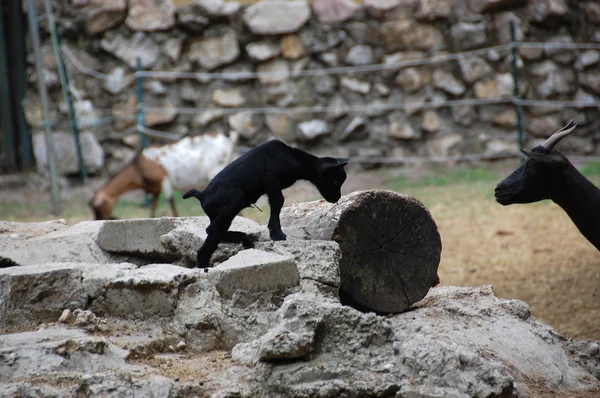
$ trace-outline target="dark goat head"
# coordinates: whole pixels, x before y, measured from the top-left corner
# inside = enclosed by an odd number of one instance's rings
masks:
[[[566,157],[561,153],[553,149],[559,141],[574,131],[578,125],[571,120],[567,125],[554,133],[542,145],[535,147],[531,152],[520,150],[527,158],[523,165],[517,169],[495,187],[495,197],[497,202],[503,205],[508,205],[516,203],[530,203],[553,198],[558,185],[556,183],[566,169],[572,166]]]
[[[319,159],[319,169],[313,182],[325,200],[331,203],[337,202],[341,196],[341,188],[347,177],[344,166],[348,164],[349,159],[345,158],[339,158],[325,157]]]

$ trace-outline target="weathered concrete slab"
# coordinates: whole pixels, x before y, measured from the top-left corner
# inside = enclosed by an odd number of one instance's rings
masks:
[[[288,289],[299,285],[300,278],[297,266],[292,257],[252,249],[242,251],[228,260],[215,267],[215,283],[216,288],[221,296],[228,299],[232,298],[235,292],[239,290],[254,293]]]
[[[82,282],[84,271],[98,266],[97,264],[79,263],[48,263],[42,264],[15,267],[0,269],[0,329],[4,330],[25,325],[57,320],[64,308],[81,308],[86,307],[88,296]]]

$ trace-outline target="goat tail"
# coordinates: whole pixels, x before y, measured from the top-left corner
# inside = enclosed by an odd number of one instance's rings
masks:
[[[203,192],[196,189],[189,189],[183,196],[182,195],[183,199],[187,199],[191,197],[195,197],[200,201],[202,200],[203,196]]]

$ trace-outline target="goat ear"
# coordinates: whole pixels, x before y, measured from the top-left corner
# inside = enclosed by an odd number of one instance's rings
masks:
[[[349,160],[348,158],[336,158],[337,162],[338,160],[338,165],[336,166],[344,166],[348,164]]]
[[[561,158],[553,153],[548,154],[544,153],[536,152],[531,152],[523,150],[520,151],[527,156],[527,157],[535,160],[541,163],[546,164],[562,164]]]

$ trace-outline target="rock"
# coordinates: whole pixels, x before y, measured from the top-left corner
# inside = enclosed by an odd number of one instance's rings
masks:
[[[531,117],[529,121],[526,126],[526,130],[537,137],[542,138],[547,138],[553,133],[561,128],[564,124],[561,120],[559,116],[551,115],[544,115],[546,116]]]
[[[519,56],[526,60],[530,60],[533,61],[541,59],[543,56],[544,51],[543,48],[519,48],[518,51]]]
[[[192,122],[192,126],[195,128],[203,127],[208,125],[213,122],[221,119],[225,114],[223,110],[215,109],[209,109],[202,112],[195,116]]]
[[[415,14],[415,18],[420,21],[425,21],[429,22],[437,20],[443,20],[448,18],[451,14],[453,2],[450,0],[422,0],[417,3],[417,8]]]
[[[382,19],[391,11],[392,11],[404,2],[401,0],[364,0],[363,3],[367,15],[377,18]]]
[[[517,116],[515,110],[507,110],[497,114],[492,121],[494,125],[504,128],[508,130],[513,130],[517,125]]]
[[[398,19],[400,20],[386,22],[382,24],[381,31],[387,52],[391,52],[401,50],[417,50],[421,51],[430,50],[438,44],[441,36],[439,30],[430,25],[421,24],[409,19]]]
[[[544,81],[537,86],[537,90],[543,97],[547,98],[554,94],[567,94],[571,93],[575,86],[575,74],[570,70],[558,70],[549,72]]]
[[[232,17],[239,12],[241,8],[241,4],[236,1],[210,0],[201,0],[197,3],[207,15],[212,18],[228,18]]]
[[[267,1],[263,0],[246,8],[243,15],[244,22],[253,33],[259,35],[272,35],[293,33],[299,30],[310,18],[310,8],[305,0],[293,0],[289,1],[277,0],[273,0]]]
[[[440,120],[438,114],[434,111],[428,110],[424,112],[421,127],[425,132],[434,133],[438,132],[440,129]]]
[[[240,89],[236,88],[230,89],[217,89],[213,91],[211,98],[214,103],[220,106],[227,107],[239,107],[243,106],[246,102],[246,100]]]
[[[494,71],[490,65],[486,61],[479,57],[474,56],[470,57],[462,57],[458,59],[459,66],[463,77],[466,82],[470,84],[475,83],[475,82],[491,75]]]
[[[596,94],[600,94],[600,72],[594,71],[589,71],[591,72],[579,73],[579,79],[580,85],[585,89],[589,90]]]
[[[504,98],[511,97],[513,94],[514,85],[512,75],[509,73],[502,73],[504,74],[499,74],[492,78],[485,79],[475,83],[474,88],[474,93],[477,98]]]
[[[199,62],[202,67],[210,70],[222,65],[229,64],[238,58],[240,52],[239,51],[237,36],[234,30],[226,27],[221,35],[202,39],[194,39],[190,45],[189,56],[190,60]]]
[[[332,67],[338,66],[339,63],[337,54],[332,52],[326,52],[319,55],[321,59],[327,66]]]
[[[470,0],[469,2],[470,8],[473,13],[478,13],[493,12],[502,9],[519,6],[525,3],[527,0]]]
[[[329,95],[332,93],[336,92],[338,86],[337,82],[336,77],[328,74],[321,73],[314,75],[313,82],[313,87],[316,92],[323,95]]]
[[[257,42],[252,42],[248,44],[245,48],[248,55],[252,60],[261,62],[269,60],[278,56],[281,54],[281,50],[279,46],[275,43],[271,41],[261,41]]]
[[[598,25],[600,25],[600,4],[597,4],[599,3],[593,1],[589,1],[589,2],[583,4],[584,12],[585,16],[586,14],[586,19],[593,24]]]
[[[254,115],[250,112],[240,112],[229,115],[228,121],[230,128],[236,131],[246,138],[251,138],[258,132],[261,127],[261,123],[257,121],[258,117]]]
[[[318,22],[325,24],[338,24],[352,19],[360,6],[351,0],[314,0],[312,3],[312,8]]]
[[[295,138],[293,125],[288,116],[281,114],[267,114],[265,117],[265,122],[268,128],[272,134],[279,138],[283,139],[287,141],[291,141]]]
[[[402,63],[408,61],[419,60],[425,58],[426,54],[421,51],[406,51],[404,52],[399,52],[384,56],[384,64],[393,64]]]
[[[135,76],[127,73],[127,70],[123,67],[118,66],[112,69],[108,75],[106,80],[104,81],[103,88],[108,91],[112,94],[118,94],[131,85],[135,79]]]
[[[280,41],[280,47],[284,58],[290,60],[297,60],[301,58],[305,55],[305,50],[302,41],[299,36],[295,35],[287,35],[282,37]]]
[[[360,128],[365,126],[366,122],[364,118],[359,116],[355,116],[348,124],[341,133],[338,138],[339,141],[343,141],[347,139],[351,136],[356,135]]]
[[[143,68],[149,68],[157,61],[160,55],[160,47],[148,36],[142,33],[138,33],[127,39],[120,34],[116,34],[110,39],[106,36],[101,40],[100,45],[105,51],[112,54],[126,63],[132,69],[136,69],[137,59],[139,58]]]
[[[339,94],[335,94],[333,98],[329,101],[326,113],[325,115],[327,120],[332,121],[339,119],[347,114],[347,109],[348,105],[344,98]]]
[[[320,136],[325,135],[329,133],[329,127],[326,121],[315,119],[314,120],[303,122],[298,124],[297,128],[300,134],[300,137],[304,140],[312,140]]]
[[[288,65],[286,61],[281,59],[276,59],[259,64],[257,69],[258,77],[261,84],[265,85],[280,84],[284,81],[289,78],[289,69]]]
[[[457,96],[462,95],[466,89],[463,83],[457,79],[450,73],[438,68],[434,71],[433,76],[433,82],[435,87],[440,89],[450,94]]]
[[[203,9],[198,2],[193,2],[181,7],[177,8],[177,18],[178,24],[189,30],[196,32],[200,32],[204,30],[205,27],[209,25],[210,21],[205,15]]]
[[[67,309],[65,309],[62,313],[58,320],[61,323],[69,323],[72,317],[72,313],[71,310]]]
[[[175,6],[171,0],[129,0],[129,9],[125,23],[129,29],[136,31],[159,31],[171,29],[175,23]]]
[[[581,89],[578,89],[575,96],[575,101],[582,104],[591,104],[589,105],[595,104],[596,101],[594,97],[590,94]]]
[[[340,80],[341,86],[347,89],[364,95],[369,93],[371,89],[371,83],[353,78],[344,76]]]
[[[387,96],[390,94],[390,88],[384,84],[378,83],[376,85],[375,83],[375,88],[379,95],[386,97]]]
[[[374,63],[373,51],[370,46],[362,45],[356,45],[351,48],[347,54],[345,58],[345,62],[350,65],[366,65]]]
[[[600,51],[593,50],[589,50],[579,55],[579,56],[575,65],[575,70],[582,70],[587,68],[590,66],[598,64],[600,61]]]
[[[182,49],[182,39],[175,37],[171,37],[165,41],[162,51],[167,55],[172,62],[177,62],[180,58],[181,53]]]
[[[549,27],[555,27],[561,24],[565,21],[569,13],[568,6],[564,0],[539,0],[541,1],[530,2],[527,8],[527,15],[530,22],[540,24]]]
[[[460,134],[454,133],[447,135],[443,136],[434,138],[427,142],[426,147],[429,156],[438,157],[445,157],[450,155],[457,154],[458,149],[459,145],[463,142],[463,138]]]
[[[420,139],[422,135],[420,131],[413,129],[406,119],[405,115],[400,111],[395,111],[388,116],[389,131],[389,135],[394,138],[398,139],[407,140],[413,140]]]
[[[145,116],[145,124],[147,127],[151,127],[160,125],[170,123],[175,120],[177,115],[177,111],[172,103],[167,99],[156,109],[150,109],[146,111]]]
[[[558,62],[562,64],[571,66],[570,64],[576,59],[577,55],[575,50],[571,49],[559,48],[563,45],[574,45],[573,39],[567,35],[562,35],[554,37],[547,40],[544,46],[544,51],[547,57],[549,57]]]
[[[485,146],[485,154],[490,156],[494,156],[519,153],[519,145],[515,142],[507,142],[503,140],[494,139],[487,142]]]
[[[98,35],[122,23],[126,16],[127,10],[127,4],[125,0],[90,0],[85,9],[86,28],[88,33],[91,35]]]
[[[471,126],[473,122],[477,119],[477,113],[475,109],[472,105],[466,105],[462,104],[464,105],[459,105],[451,107],[453,121],[458,124],[466,127]]]
[[[411,95],[406,97],[404,104],[405,108],[404,110],[407,116],[412,116],[420,113],[423,111],[424,105],[427,101],[426,97],[417,95]]]
[[[413,93],[418,91],[431,82],[431,74],[426,71],[421,71],[415,67],[411,67],[402,70],[396,77],[394,81],[394,84],[400,87],[404,90],[410,93]]]
[[[498,44],[508,44],[512,41],[511,26],[511,22],[514,22],[515,26],[515,35],[516,41],[525,41],[525,37],[526,24],[512,12],[508,11],[504,12],[496,13],[492,16],[495,33],[498,39]]]
[[[473,23],[461,22],[453,25],[450,31],[451,36],[454,47],[457,51],[463,51],[478,48],[484,46],[487,42],[486,28],[484,23]]]
[[[60,174],[78,174],[80,170],[74,138],[72,133],[58,132],[53,132],[52,136],[57,172]],[[79,136],[81,147],[82,156],[88,173],[96,173],[102,168],[104,161],[104,151],[93,133],[89,131],[82,131]],[[41,172],[49,168],[49,164],[46,145],[41,130],[33,133],[33,151],[35,156],[38,172]]]
[[[294,261],[291,257],[266,252],[255,249],[248,249],[241,252],[215,267],[210,274],[215,280],[216,289],[223,298],[231,299],[237,291],[255,293],[290,289],[298,285],[300,280],[298,270]]]

